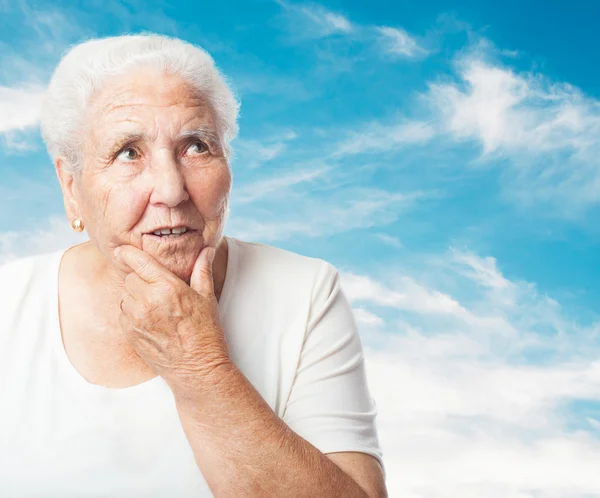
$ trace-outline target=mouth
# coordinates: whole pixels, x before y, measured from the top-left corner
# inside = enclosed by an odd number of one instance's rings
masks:
[[[149,236],[153,238],[164,240],[171,239],[183,239],[188,237],[197,231],[184,226],[179,226],[181,227],[165,228],[158,229],[152,232],[146,233],[143,235]]]

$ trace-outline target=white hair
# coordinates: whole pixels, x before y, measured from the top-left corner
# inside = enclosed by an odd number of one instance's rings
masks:
[[[151,67],[167,73],[179,76],[209,102],[215,112],[217,133],[226,157],[231,155],[230,142],[236,137],[238,130],[237,119],[239,103],[229,86],[226,77],[217,69],[211,56],[201,48],[176,38],[149,33],[143,33],[138,35],[127,35],[89,40],[70,48],[61,60],[55,70],[45,94],[41,112],[41,133],[53,162],[60,156],[66,159],[66,169],[76,175],[80,173],[83,162],[81,155],[81,137],[79,132],[83,129],[83,121],[86,107],[92,95],[100,89],[107,78],[120,74],[134,67]]]

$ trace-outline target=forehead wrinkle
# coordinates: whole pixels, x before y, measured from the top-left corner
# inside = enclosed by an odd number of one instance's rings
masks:
[[[148,119],[153,119],[148,116],[144,119],[144,113],[131,111],[131,107],[164,108],[181,107],[186,110],[185,114],[191,111],[191,115],[186,119],[184,114],[174,118],[178,120],[184,118],[179,125],[180,129],[189,126],[191,121],[201,121],[197,124],[192,124],[190,129],[184,130],[178,133],[175,139],[180,140],[196,136],[202,140],[219,147],[220,139],[214,127],[214,113],[211,106],[201,97],[196,98],[167,104],[154,104],[147,102],[125,102],[126,98],[118,99],[122,102],[109,101],[103,106],[98,102],[97,110],[101,112],[101,122],[103,128],[110,127],[113,131],[103,142],[116,146],[119,142],[157,139],[160,134],[160,129],[155,129],[151,134],[145,129],[148,124]],[[123,131],[113,129],[125,123],[130,123],[134,126],[126,126]],[[191,100],[198,105],[189,105]],[[100,131],[96,126],[92,131]],[[117,98],[123,96],[116,94]]]
[[[168,95],[164,95],[160,92],[140,96],[138,90],[129,88],[120,88],[114,91],[104,95],[99,95],[93,100],[108,112],[125,107],[140,106],[155,107],[162,107],[166,108],[175,106],[194,107],[200,107],[204,108],[209,107],[207,99],[203,96],[193,93],[189,90],[184,91],[182,95],[172,95],[173,91],[167,91]],[[167,103],[156,103],[157,100],[167,100]],[[101,100],[107,100],[106,104],[102,107]]]
[[[190,105],[188,103],[180,101],[165,104],[145,102],[132,102],[120,103],[116,104],[112,102],[109,102],[106,107],[105,114],[112,112],[125,108],[140,106],[152,108],[168,108],[177,106],[187,108],[194,107],[198,107],[204,109],[208,107],[201,99],[198,104]]]
[[[150,137],[147,133],[143,132],[126,131],[126,132],[116,134],[110,137],[109,140],[110,144],[121,143],[119,142],[131,141],[146,140]]]
[[[113,130],[106,138],[105,142],[110,146],[120,142],[138,140],[145,140],[151,137],[148,132],[140,129],[138,127],[141,123],[143,128],[143,121],[126,117],[125,118],[117,121],[113,126],[117,126],[126,123],[134,123],[135,128],[117,130]]]
[[[181,128],[191,121],[197,119],[205,122],[212,127],[214,119],[212,109],[204,104],[197,106],[189,106],[182,103],[178,103],[170,104],[165,106],[148,104],[126,103],[121,104],[114,104],[102,113],[106,125],[110,123],[111,127],[116,126],[124,122],[141,123],[146,123],[148,119],[143,119],[143,115],[138,115],[134,111],[133,116],[129,113],[122,117],[118,117],[122,112],[127,110],[132,107],[140,106],[156,108],[168,108],[176,106],[180,106],[187,110],[191,108],[198,107],[198,111],[193,112],[193,114],[181,124]],[[113,119],[109,114],[117,112],[116,122],[109,123]],[[201,127],[208,128],[204,123]]]
[[[181,105],[188,107],[190,103],[199,107],[207,107],[208,101],[205,95],[199,94],[197,90],[180,77],[175,75],[163,75],[158,78],[148,78],[143,71],[136,71],[132,73],[120,75],[118,78],[109,80],[108,84],[91,98],[90,104],[94,101],[106,112],[111,112],[120,108],[140,105],[151,107],[171,107]],[[155,102],[167,102],[163,104]]]

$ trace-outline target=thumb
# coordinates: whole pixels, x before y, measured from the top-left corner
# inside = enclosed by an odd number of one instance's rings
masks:
[[[215,248],[207,246],[200,253],[195,263],[190,280],[190,287],[200,294],[207,294],[214,293],[212,269],[212,265],[215,255]]]

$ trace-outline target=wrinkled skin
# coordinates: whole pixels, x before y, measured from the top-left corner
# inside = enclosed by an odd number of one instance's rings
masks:
[[[228,164],[216,135],[214,110],[178,77],[139,67],[133,72],[113,77],[90,100],[81,133],[83,166],[79,175],[74,176],[67,172],[62,157],[55,164],[63,192],[68,219],[81,218],[91,240],[74,248],[78,253],[70,267],[78,266],[75,288],[81,288],[80,317],[69,321],[74,324],[64,339],[71,342],[84,363],[91,358],[101,358],[104,350],[127,358],[134,350],[156,373],[173,376],[175,371],[196,371],[199,348],[209,349],[220,359],[224,344],[220,327],[215,289],[220,289],[225,276],[227,248],[221,237],[226,218],[232,178]],[[163,278],[152,287],[161,290],[146,303],[135,302],[135,292],[141,292],[143,280],[132,266],[116,259],[112,252],[119,246],[127,248],[134,258],[145,258]],[[161,239],[148,234],[160,226],[186,226],[194,230],[181,238]],[[217,248],[212,267],[204,258],[202,250],[209,247]],[[206,133],[201,138],[181,135],[202,127]],[[201,328],[205,335],[199,339],[181,334],[196,334]],[[149,306],[154,308],[154,313],[139,312]],[[148,348],[152,334],[156,334],[154,346]],[[133,298],[125,306],[121,307],[126,296]],[[176,320],[169,319],[169,313],[181,316]],[[176,325],[171,329],[164,327],[168,322]],[[125,141],[125,134],[137,134]],[[123,331],[128,341],[121,339]]]
[[[214,130],[215,122],[213,110],[178,77],[161,75],[150,69],[137,69],[134,73],[116,77],[106,83],[98,94],[93,96],[89,105],[83,132],[83,156],[85,160],[80,177],[73,182],[64,178],[65,204],[70,218],[79,217],[84,221],[87,232],[99,251],[111,262],[114,247],[123,244],[130,244],[146,252],[183,280],[189,282],[194,262],[203,247],[209,245],[216,246],[221,237],[232,180],[228,164],[218,143],[194,144],[193,138],[178,140],[177,136],[183,131],[205,126]],[[194,237],[188,237],[185,245],[177,246],[144,234],[158,226],[184,224],[197,230]],[[126,132],[145,133],[149,137],[127,145],[118,141],[118,137]]]

